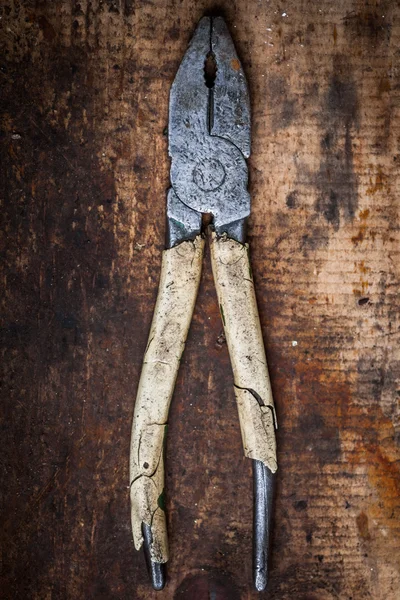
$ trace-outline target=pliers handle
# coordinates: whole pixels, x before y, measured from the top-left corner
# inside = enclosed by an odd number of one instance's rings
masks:
[[[164,500],[164,462],[163,453],[170,403],[195,304],[201,273],[204,239],[200,235],[193,241],[187,241],[164,251],[159,290],[141,374],[135,407],[132,432],[130,462],[132,523],[135,546],[139,550],[146,536],[154,585],[158,588],[158,578],[162,580],[162,564],[168,561],[168,547]],[[248,246],[226,237],[218,237],[212,232],[211,241],[211,259],[218,300],[233,371],[235,393],[245,456],[260,463],[257,468],[267,465],[271,474],[277,471],[275,433],[276,419],[249,258]],[[263,390],[263,398],[255,390]],[[263,478],[269,477],[266,469]]]
[[[193,241],[187,241],[163,252],[159,290],[147,345],[145,352],[135,406],[132,430],[130,456],[130,485],[131,513],[133,536],[136,549],[140,549],[145,538],[145,547],[148,551],[147,562],[152,573],[153,587],[160,590],[165,583],[161,565],[168,561],[168,547],[164,499],[164,449],[167,430],[168,412],[195,304],[200,280],[204,241],[200,236]]]

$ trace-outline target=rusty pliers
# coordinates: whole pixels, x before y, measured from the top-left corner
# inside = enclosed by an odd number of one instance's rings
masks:
[[[247,83],[228,30],[222,18],[204,17],[199,23],[171,88],[168,129],[171,185],[167,197],[167,248],[163,254],[159,291],[140,378],[133,420],[130,461],[130,481],[133,537],[136,548],[144,547],[153,587],[161,590],[165,583],[164,565],[168,559],[168,548],[165,509],[163,500],[164,480],[163,450],[170,402],[198,291],[205,240],[202,234],[202,214],[211,214],[210,243],[212,266],[220,310],[233,370],[235,392],[245,455],[253,460],[254,494],[254,584],[259,591],[265,588],[268,576],[268,549],[275,473],[277,469],[275,436],[276,418],[245,235],[247,218],[250,212],[250,197],[247,190],[248,176],[246,161],[250,154],[250,110]]]

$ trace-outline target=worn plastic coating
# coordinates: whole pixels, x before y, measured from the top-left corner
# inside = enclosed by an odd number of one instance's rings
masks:
[[[150,560],[156,563],[165,563],[168,559],[168,547],[164,500],[164,442],[166,434],[169,408],[182,355],[193,312],[200,280],[204,241],[199,235],[194,241],[186,241],[163,252],[161,274],[158,295],[146,350],[136,399],[132,429],[130,459],[130,481],[131,515],[133,536],[136,549],[140,549],[143,543],[143,525],[150,529],[148,533]]]
[[[276,472],[277,466],[275,432],[276,422],[274,405],[256,300],[247,244],[242,244],[225,236],[219,237],[213,232],[211,242],[211,262],[221,315],[223,323],[233,371],[235,391],[238,409],[244,452],[247,457],[260,461],[269,468],[272,473]]]

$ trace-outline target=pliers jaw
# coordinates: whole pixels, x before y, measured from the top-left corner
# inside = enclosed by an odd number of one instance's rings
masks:
[[[210,26],[211,30],[211,51],[214,55],[217,70],[215,83],[213,89],[213,115],[211,131],[211,135],[227,139],[233,143],[242,153],[245,158],[250,157],[251,143],[251,124],[249,92],[244,72],[225,22],[221,17],[211,18]]]
[[[171,88],[169,112],[169,151],[171,158],[180,148],[178,136],[194,135],[205,129],[209,135],[219,136],[232,142],[242,153],[246,159],[250,156],[251,134],[249,93],[245,76],[231,37],[223,18],[219,17],[203,17],[197,27],[182,61]],[[207,62],[211,55],[215,66],[214,78],[207,73]],[[206,79],[215,79],[211,83]]]
[[[169,154],[171,158],[171,190],[168,196],[167,214],[169,223],[169,245],[173,245],[185,239],[192,239],[201,230],[201,213],[211,213],[216,231],[220,234],[227,233],[240,241],[244,240],[244,222],[250,212],[250,197],[247,190],[248,175],[246,161],[250,153],[250,105],[246,79],[229,32],[223,19],[219,17],[204,17],[199,24],[183,59],[171,89],[168,132],[169,136]],[[215,65],[214,73],[210,77],[206,67],[210,62]]]

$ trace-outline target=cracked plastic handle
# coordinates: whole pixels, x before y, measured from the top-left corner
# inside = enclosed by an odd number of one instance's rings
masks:
[[[163,491],[164,487],[164,469],[163,448],[167,426],[168,412],[183,351],[193,312],[200,280],[204,240],[199,236],[193,241],[186,241],[164,251],[158,295],[141,374],[133,417],[130,457],[130,483],[131,513],[133,536],[136,549],[140,549],[145,538],[146,551],[150,563],[165,563],[168,559],[168,545]],[[153,585],[162,587],[163,577],[155,584],[153,576]],[[154,570],[154,564],[150,567]]]
[[[277,469],[275,432],[276,422],[274,405],[257,306],[247,244],[242,244],[226,236],[218,237],[213,232],[211,244],[211,253],[212,267],[218,299],[234,376],[234,383],[245,457],[260,461],[274,473]]]
[[[264,590],[268,582],[268,562],[275,473],[277,469],[275,432],[276,419],[261,329],[260,325],[247,246],[225,236],[219,237],[213,234],[211,245],[212,268],[234,376],[234,384],[245,456],[252,458],[253,468],[254,506],[253,521],[253,569],[254,585],[258,591]]]

